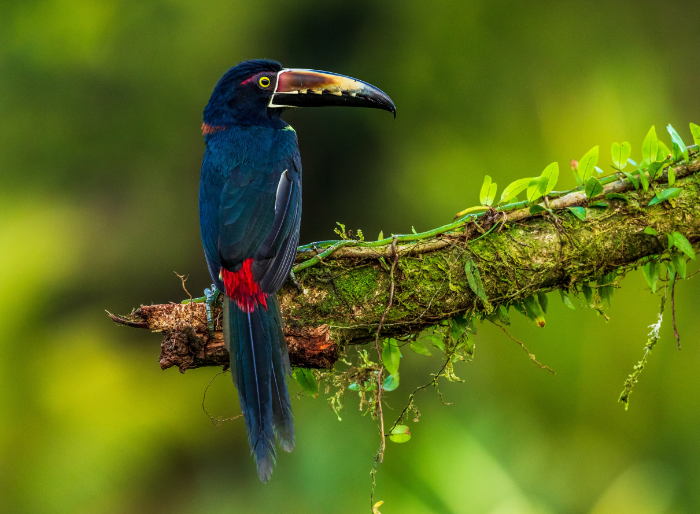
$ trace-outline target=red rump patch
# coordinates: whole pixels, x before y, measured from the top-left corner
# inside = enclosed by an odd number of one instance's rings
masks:
[[[250,313],[254,312],[257,302],[267,310],[266,300],[268,295],[261,290],[260,286],[253,280],[251,268],[253,259],[251,258],[244,261],[240,270],[236,272],[231,272],[223,268],[220,271],[222,279],[224,283],[226,293],[231,299],[235,301],[240,309],[245,312]]]

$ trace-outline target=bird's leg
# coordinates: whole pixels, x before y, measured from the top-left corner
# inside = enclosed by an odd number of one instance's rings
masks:
[[[216,328],[216,320],[213,316],[214,309],[216,305],[219,300],[221,293],[213,283],[210,288],[206,288],[204,291],[206,300],[206,308],[207,324],[209,332],[210,337],[213,339]]]
[[[289,276],[292,281],[298,290],[303,292],[303,290],[295,276],[295,275],[292,268],[289,273]]]

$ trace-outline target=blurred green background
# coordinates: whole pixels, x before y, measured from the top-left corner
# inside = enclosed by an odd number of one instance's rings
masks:
[[[661,135],[669,122],[689,141],[688,122],[700,123],[699,5],[692,1],[536,2],[492,1],[413,2],[228,1],[2,0],[0,16],[0,511],[10,513],[173,513],[360,512],[369,511],[370,470],[378,439],[375,426],[349,397],[340,423],[322,398],[294,400],[298,449],[281,457],[270,484],[258,482],[241,419],[215,427],[201,410],[202,391],[218,370],[162,371],[158,367],[159,335],[113,326],[103,309],[123,314],[142,303],[179,301],[184,295],[174,271],[189,275],[188,288],[197,293],[210,284],[199,240],[197,190],[202,152],[201,113],[218,78],[230,66],[246,58],[272,57],[288,66],[324,69],[367,80],[390,94],[399,109],[396,120],[381,110],[328,109],[290,111],[286,117],[297,131],[305,167],[302,242],[332,238],[336,220],[370,235],[426,230],[450,221],[455,212],[476,203],[483,174],[489,173],[501,188],[513,179],[537,174],[555,159],[563,170],[559,188],[574,186],[567,164],[598,143],[607,169],[611,142],[629,140],[638,160],[642,138],[653,123]],[[700,381],[696,278],[677,287],[677,317],[684,347],[678,352],[668,323],[626,411],[616,401],[624,381],[639,358],[660,303],[635,272],[613,298],[609,323],[591,310],[570,311],[552,296],[547,326],[540,330],[519,316],[511,329],[556,375],[535,368],[519,347],[493,326],[480,329],[475,362],[456,367],[464,383],[444,385],[445,407],[431,390],[417,397],[422,414],[407,445],[389,444],[375,494],[383,513],[700,513]],[[404,356],[401,387],[386,399],[396,415],[412,388],[440,366],[436,357]],[[209,389],[206,406],[215,416],[238,414],[237,396],[228,376],[220,376]]]

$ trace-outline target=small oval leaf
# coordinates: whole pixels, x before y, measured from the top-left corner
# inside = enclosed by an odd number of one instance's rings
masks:
[[[385,338],[382,353],[382,361],[388,372],[392,375],[397,374],[399,368],[401,355],[397,340],[391,338]]]
[[[588,179],[589,177],[593,176],[599,155],[599,147],[595,146],[584,155],[579,162],[578,167],[578,174],[584,184]]]
[[[533,179],[531,178],[522,178],[524,179],[519,179],[513,182],[506,187],[502,193],[499,203],[503,203],[508,201],[516,197],[520,193],[527,188],[529,184]]]
[[[545,177],[548,179],[545,188],[544,196],[545,195],[549,194],[554,188],[557,182],[559,174],[559,169],[558,162],[553,162],[546,167],[541,174],[541,177]]]
[[[647,165],[656,160],[658,153],[658,149],[659,147],[657,134],[656,136],[655,126],[652,125],[645,138],[642,147],[642,157],[644,162]]]
[[[586,212],[585,208],[581,207],[569,207],[568,209],[579,219],[584,222],[586,218]]]
[[[586,197],[590,199],[602,193],[604,188],[600,182],[596,177],[590,176],[587,180],[585,184],[585,189],[584,189]]]
[[[550,177],[541,177],[543,176],[532,179],[527,188],[527,199],[529,203],[533,203],[540,198],[545,194],[546,188]]]
[[[480,203],[483,205],[487,205],[488,195],[491,185],[492,180],[490,176],[486,175],[484,179],[480,193]]]
[[[695,253],[690,243],[684,235],[678,232],[673,232],[674,245],[686,255],[692,259],[695,259]]]
[[[416,341],[410,344],[410,349],[414,352],[418,354],[426,356],[430,356],[432,355],[430,351],[420,342]]]
[[[693,136],[694,142],[696,145],[700,146],[700,126],[697,125],[693,123],[689,124],[692,136]]]
[[[678,146],[681,153],[686,161],[690,160],[689,159],[689,153],[687,147],[680,136],[678,134],[670,124],[666,127],[671,136],[673,143]]]
[[[389,439],[393,442],[398,443],[404,443],[410,440],[411,436],[408,426],[404,425],[396,425],[392,430],[389,435]]]
[[[315,397],[318,397],[318,391],[319,393],[318,384],[315,375],[312,370],[305,368],[294,368],[293,375],[295,379],[303,389],[305,391]]]
[[[649,202],[649,206],[652,206],[668,200],[672,199],[676,197],[680,194],[681,190],[680,188],[668,188],[664,190],[657,193],[655,197]]]
[[[620,170],[624,169],[626,165],[631,152],[631,146],[629,142],[624,142],[621,144],[617,143],[613,143],[611,148],[612,158],[614,164],[616,168]]]
[[[389,392],[395,390],[399,385],[399,373],[397,372],[386,377],[382,386],[382,390]]]

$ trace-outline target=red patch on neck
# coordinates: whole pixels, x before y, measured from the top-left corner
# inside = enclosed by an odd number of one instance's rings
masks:
[[[251,258],[244,261],[240,270],[236,272],[231,272],[223,268],[220,271],[221,277],[224,283],[226,293],[231,300],[235,301],[240,309],[245,312],[250,313],[254,312],[257,304],[261,305],[267,310],[266,300],[268,295],[262,291],[259,285],[253,280],[251,268],[253,259]]]
[[[201,128],[202,130],[202,134],[205,135],[212,133],[213,133],[224,130],[228,127],[222,126],[210,125],[203,123]]]

